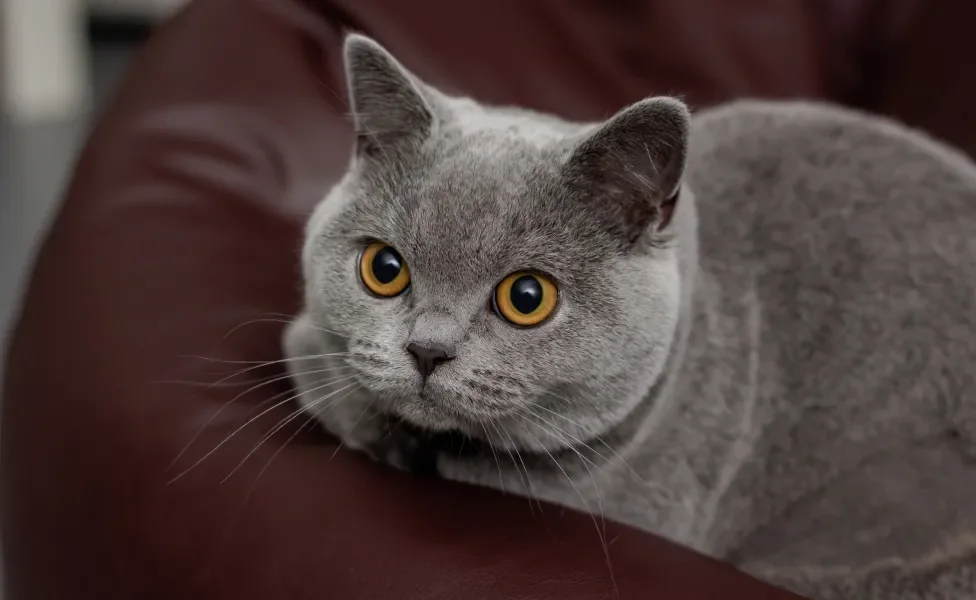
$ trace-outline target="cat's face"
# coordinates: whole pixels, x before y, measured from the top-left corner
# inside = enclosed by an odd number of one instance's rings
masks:
[[[522,112],[482,108],[469,101],[446,98],[416,81],[379,47],[362,37],[347,43],[347,59],[360,139],[350,172],[331,192],[310,221],[304,257],[309,312],[321,325],[340,334],[331,341],[382,410],[429,429],[455,429],[505,445],[532,447],[561,445],[558,430],[582,439],[592,437],[623,417],[658,376],[674,336],[680,300],[680,283],[668,201],[678,187],[688,118],[683,106],[672,100],[647,101],[634,117],[622,112],[609,127],[577,126]],[[630,157],[635,137],[659,129],[663,138],[640,140],[637,158]]]

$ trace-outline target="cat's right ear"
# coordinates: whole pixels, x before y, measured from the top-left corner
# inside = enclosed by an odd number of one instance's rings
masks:
[[[344,55],[350,102],[357,139],[357,154],[382,158],[390,152],[421,143],[429,136],[434,126],[434,117],[429,102],[422,89],[422,84],[379,44],[370,38],[357,34],[350,34],[345,38]]]
[[[637,102],[622,110],[591,132],[576,146],[564,167],[564,175],[571,188],[603,218],[608,221],[609,228],[627,243],[632,244],[647,234],[653,238],[668,237],[671,232],[670,224],[678,201],[685,168],[690,124],[689,108],[677,98],[654,97]]]

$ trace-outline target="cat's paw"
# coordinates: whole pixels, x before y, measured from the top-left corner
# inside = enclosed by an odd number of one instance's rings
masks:
[[[438,451],[432,448],[425,437],[400,423],[389,423],[387,433],[376,440],[365,445],[363,449],[369,456],[375,460],[389,465],[400,470],[423,476],[438,476]]]

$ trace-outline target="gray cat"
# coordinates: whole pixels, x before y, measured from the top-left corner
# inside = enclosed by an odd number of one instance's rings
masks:
[[[351,35],[344,49],[358,138],[349,170],[319,206],[309,221],[303,255],[307,307],[286,330],[284,345],[304,408],[345,444],[396,466],[512,491],[594,513],[669,537],[815,599],[976,599],[976,168],[961,154],[885,120],[815,104],[741,102],[692,116],[679,99],[651,98],[632,104],[601,124],[577,124],[522,110],[490,107],[442,94],[412,76],[373,40]]]

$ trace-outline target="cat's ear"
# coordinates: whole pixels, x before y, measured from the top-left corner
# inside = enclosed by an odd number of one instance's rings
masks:
[[[419,144],[429,136],[434,125],[434,115],[422,89],[422,84],[388,52],[374,40],[360,34],[351,34],[345,38],[344,55],[350,102],[357,139],[357,153],[382,157],[387,149],[402,149],[404,145]]]
[[[576,144],[564,168],[564,177],[575,193],[579,194],[602,218],[606,218],[610,228],[632,244],[648,231],[651,235],[667,233],[677,203],[685,167],[691,114],[684,103],[674,98],[656,97],[638,102],[620,111]]]

